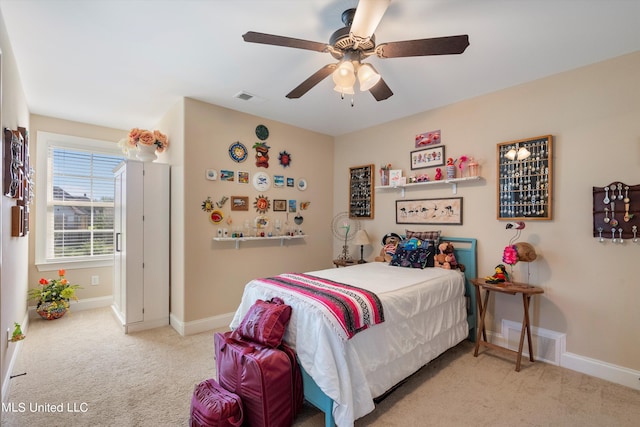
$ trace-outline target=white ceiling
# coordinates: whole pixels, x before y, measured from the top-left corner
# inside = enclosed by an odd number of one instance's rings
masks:
[[[151,127],[183,96],[331,135],[343,134],[620,55],[640,50],[640,0],[393,0],[375,33],[377,43],[463,34],[469,34],[470,45],[462,55],[383,59],[369,58],[395,94],[391,98],[377,103],[369,93],[356,92],[353,108],[349,99],[341,100],[329,77],[296,101],[285,98],[286,94],[318,69],[336,60],[326,53],[243,42],[242,35],[249,30],[327,43],[331,34],[342,26],[341,12],[358,4],[355,0],[0,0],[0,5],[31,113],[117,128]],[[246,102],[233,96],[244,90],[257,98]]]

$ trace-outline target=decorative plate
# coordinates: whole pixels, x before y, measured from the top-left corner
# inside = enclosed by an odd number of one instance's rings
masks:
[[[254,203],[254,207],[259,214],[265,214],[269,209],[271,204],[269,198],[263,195],[259,195],[255,200]]]
[[[263,141],[267,139],[269,136],[269,132],[268,128],[264,125],[261,124],[256,127],[255,133],[258,138]]]
[[[222,221],[224,217],[222,211],[218,210],[213,210],[210,215],[210,219],[213,223],[217,224],[221,222]]]
[[[306,190],[308,185],[306,179],[302,178],[299,178],[297,182],[297,188],[302,191]]]
[[[271,179],[269,175],[264,172],[256,172],[253,176],[253,185],[255,189],[261,192],[268,190],[271,186]]]
[[[244,161],[247,157],[248,153],[247,148],[243,144],[239,142],[234,142],[236,143],[231,144],[229,148],[229,154],[231,159],[239,163]]]
[[[264,229],[268,228],[269,224],[269,218],[264,215],[260,215],[255,218],[254,223],[256,228],[265,230]]]

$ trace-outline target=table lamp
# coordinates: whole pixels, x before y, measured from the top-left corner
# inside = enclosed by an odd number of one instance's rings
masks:
[[[359,261],[358,260],[358,264],[366,263],[366,262],[363,258],[363,246],[366,245],[370,245],[370,242],[369,237],[365,230],[358,230],[354,237],[353,244],[356,245],[360,245],[360,249],[361,257]]]

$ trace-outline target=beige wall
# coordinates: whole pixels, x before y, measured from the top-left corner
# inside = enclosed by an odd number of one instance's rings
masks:
[[[103,141],[110,141],[115,144],[127,134],[126,130],[113,129],[38,115],[32,115],[30,131],[32,145],[31,150],[31,160],[34,167],[37,161],[37,152],[36,148],[38,143],[37,136],[39,131],[61,134]],[[71,265],[65,265],[66,277],[70,282],[82,286],[77,292],[78,298],[86,301],[88,299],[112,296],[113,284],[113,267],[91,268],[75,268]],[[35,200],[32,205],[29,239],[29,287],[38,286],[38,282],[41,277],[51,278],[57,276],[57,267],[48,267],[49,271],[40,271],[35,265],[35,253],[37,224],[35,220],[37,209]],[[99,285],[91,285],[91,276],[99,276]],[[43,189],[35,192],[35,198],[46,196]]]
[[[184,238],[184,319],[179,319],[187,322],[235,312],[245,284],[253,278],[277,274],[286,271],[307,271],[331,266],[331,242],[330,225],[332,216],[333,164],[333,138],[280,123],[193,100],[185,100],[184,188],[184,214],[183,235],[178,238]],[[251,242],[243,243],[237,251],[231,242],[216,242],[212,240],[218,227],[242,226],[246,218],[252,222],[257,214],[252,204],[259,194],[265,195],[270,199],[290,199],[311,202],[310,208],[302,213],[304,220],[302,227],[307,236],[304,240],[289,241],[282,247],[278,241]],[[251,185],[236,182],[207,181],[204,174],[207,168],[249,171],[252,178],[255,172],[264,171],[271,175],[277,174],[295,178],[305,177],[309,186],[304,192],[293,188],[272,188],[261,194]],[[248,212],[230,211],[229,200],[222,209],[226,219],[231,218],[234,223],[214,225],[207,214],[201,210],[201,204],[208,197],[217,202],[224,196],[248,196],[250,206]],[[266,141],[270,148],[269,169],[259,168],[255,165],[255,150],[251,148],[257,140],[255,129],[258,124],[265,124],[271,133]],[[238,164],[229,158],[228,147],[235,141],[241,141],[248,149],[249,155],[246,161]],[[279,164],[278,155],[284,149],[292,155],[291,167],[284,168]],[[272,222],[276,217],[284,223],[287,217],[286,213],[269,211],[267,215]],[[293,214],[289,214],[289,221],[293,227]]]
[[[540,256],[533,264],[516,264],[515,279],[545,287],[545,294],[536,300],[531,311],[534,324],[543,328],[567,334],[567,351],[573,353],[636,370],[640,369],[640,344],[638,337],[640,289],[636,267],[640,254],[640,245],[627,241],[624,245],[602,244],[592,237],[592,186],[602,187],[614,181],[621,181],[631,185],[640,184],[640,84],[640,52],[423,113],[336,138],[334,185],[334,212],[346,210],[348,196],[346,172],[348,167],[374,162],[378,169],[384,162],[410,173],[409,153],[414,147],[415,134],[440,128],[447,157],[474,156],[480,161],[483,182],[458,185],[458,196],[463,197],[463,226],[423,226],[418,229],[440,228],[446,235],[478,238],[479,276],[491,275],[496,264],[500,263],[503,249],[514,233],[505,229],[505,222],[496,220],[496,143],[548,134],[554,135],[554,162],[553,221],[527,221],[520,240],[532,243]],[[378,191],[376,195],[375,220],[362,222],[364,227],[376,242],[388,231],[403,232],[406,227],[395,224],[394,207],[400,193]],[[522,315],[521,300],[499,294],[489,307],[497,319],[489,329],[500,332],[499,320],[504,318],[520,323]],[[428,186],[407,190],[406,198],[452,197],[450,187]],[[379,252],[380,246],[376,244],[364,253],[370,260]],[[428,172],[433,180],[434,169],[421,169]],[[334,244],[334,252],[340,249]]]
[[[3,331],[0,340],[0,353],[1,377],[2,385],[0,393],[3,394],[8,383],[8,371],[9,363],[15,352],[16,344],[7,342],[5,332],[9,328],[12,332],[14,322],[22,323],[25,317],[26,307],[25,297],[28,286],[28,239],[23,237],[11,237],[11,207],[16,205],[14,200],[0,195],[0,231],[1,235],[0,258],[0,331]],[[1,14],[0,15],[0,59],[1,63],[0,78],[1,84],[0,91],[1,95],[0,116],[2,129],[6,128],[15,129],[20,126],[29,129],[29,114],[22,86]],[[0,168],[1,176],[5,172]]]

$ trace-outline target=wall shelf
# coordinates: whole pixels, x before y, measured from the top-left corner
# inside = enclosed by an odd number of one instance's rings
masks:
[[[459,183],[473,181],[478,181],[482,178],[479,176],[474,177],[467,177],[457,178],[435,181],[429,181],[413,183],[408,183],[403,185],[393,186],[376,186],[375,189],[378,190],[400,190],[402,197],[405,197],[405,189],[410,188],[422,186],[435,185],[452,185],[452,194],[457,194],[457,184]]]
[[[260,237],[241,237],[237,238],[231,237],[214,237],[213,240],[219,242],[224,242],[235,241],[235,248],[239,250],[240,242],[255,241],[280,240],[280,246],[284,246],[285,240],[304,239],[307,235],[295,235],[293,236],[282,236]]]

